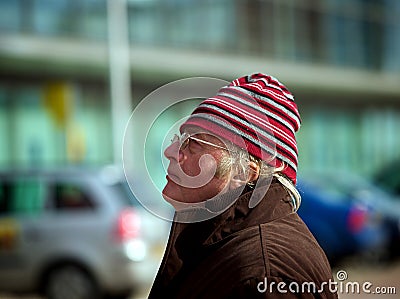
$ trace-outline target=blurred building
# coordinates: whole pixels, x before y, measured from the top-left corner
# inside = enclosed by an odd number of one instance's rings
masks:
[[[400,157],[400,139],[397,132],[400,122],[400,2],[395,0],[169,0],[127,0],[129,28],[132,107],[152,90],[169,81],[190,76],[209,76],[230,80],[248,73],[258,71],[270,73],[277,77],[295,93],[303,118],[303,126],[299,135],[301,170],[340,169],[369,174],[386,162]],[[0,166],[68,163],[102,164],[113,161],[111,101],[110,97],[107,13],[107,0],[0,0]]]

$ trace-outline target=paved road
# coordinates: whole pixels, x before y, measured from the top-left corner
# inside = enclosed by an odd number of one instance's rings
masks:
[[[396,299],[400,298],[400,260],[399,260],[388,265],[374,265],[353,261],[348,262],[333,269],[338,288],[342,287],[342,292],[339,292],[339,299]],[[0,294],[0,299],[44,299],[44,298],[29,296],[13,296],[2,294]],[[145,289],[131,299],[142,299],[147,297],[147,292]],[[378,294],[377,291],[390,292],[395,291],[395,294]],[[340,277],[347,277],[347,279],[342,280],[342,281],[336,278],[337,272]],[[370,293],[366,293],[362,291],[363,284]],[[352,292],[357,290],[357,283],[360,287],[360,292]]]
[[[344,299],[396,299],[400,298],[400,260],[384,266],[382,265],[375,265],[353,262],[349,264],[340,266],[334,269],[333,268],[335,278],[338,283],[338,288],[342,287],[342,292],[339,292],[339,298]],[[352,290],[357,290],[357,286],[358,284],[360,291],[358,292]],[[344,280],[340,281],[336,276],[339,276]],[[347,279],[343,279],[346,275],[347,275]],[[363,291],[363,285],[364,287],[366,291]]]

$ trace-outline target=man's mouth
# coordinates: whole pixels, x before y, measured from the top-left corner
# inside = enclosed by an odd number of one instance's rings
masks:
[[[180,180],[179,176],[176,175],[171,172],[168,171],[167,174],[166,178],[168,179],[166,180],[172,180],[174,182],[179,182]]]

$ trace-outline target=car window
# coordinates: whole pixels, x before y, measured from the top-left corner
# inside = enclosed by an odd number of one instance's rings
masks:
[[[321,175],[317,176],[312,176],[314,177],[309,176],[305,181],[305,189],[311,189],[315,191],[320,192],[325,195],[336,201],[346,201],[349,196],[348,192],[345,187],[347,186],[341,183],[333,178],[326,178]]]
[[[93,209],[94,205],[92,200],[86,191],[83,187],[77,184],[69,183],[56,183],[54,186],[54,190],[53,205],[56,210],[82,210]]]
[[[9,195],[9,187],[7,183],[1,182],[0,185],[0,214],[3,214],[8,212],[9,208],[9,202],[6,200]]]
[[[40,212],[44,208],[44,204],[46,197],[45,191],[45,187],[43,183],[37,180],[23,179],[12,181],[6,181],[0,182],[0,214],[35,214]]]
[[[139,203],[131,191],[128,184],[125,182],[118,182],[112,185],[111,184],[111,189],[115,192],[120,200],[121,200],[122,204],[129,206],[137,206],[140,204]]]

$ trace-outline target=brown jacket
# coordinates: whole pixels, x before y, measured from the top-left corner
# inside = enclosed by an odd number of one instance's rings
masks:
[[[279,182],[274,180],[262,201],[252,209],[247,206],[252,190],[245,190],[235,203],[220,215],[206,221],[188,224],[174,222],[164,257],[150,294],[149,299],[166,298],[186,299],[195,298],[315,298],[337,298],[337,294],[329,291],[329,280],[333,281],[330,267],[324,253],[306,226],[296,213],[293,213],[288,194]],[[319,291],[321,283],[325,282],[324,292]],[[317,287],[314,293],[312,283]]]

